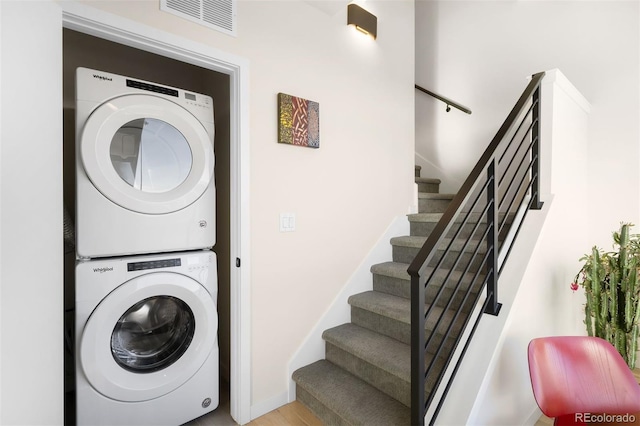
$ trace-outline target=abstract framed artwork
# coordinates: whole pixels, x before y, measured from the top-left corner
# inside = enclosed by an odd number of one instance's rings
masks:
[[[314,148],[319,148],[319,103],[283,93],[278,93],[278,142],[281,143]]]

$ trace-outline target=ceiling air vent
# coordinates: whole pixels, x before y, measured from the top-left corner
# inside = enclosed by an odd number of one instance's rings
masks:
[[[161,10],[181,17],[230,35],[236,36],[236,0],[160,0],[160,8]]]

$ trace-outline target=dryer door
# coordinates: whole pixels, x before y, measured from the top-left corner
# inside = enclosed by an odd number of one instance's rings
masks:
[[[82,332],[78,355],[84,373],[92,387],[105,396],[118,401],[135,402],[150,400],[166,394],[178,388],[196,373],[207,359],[217,340],[217,318],[215,305],[209,292],[195,280],[180,274],[162,272],[143,275],[126,282],[107,295],[93,311]]]
[[[212,178],[214,167],[214,156],[212,139],[200,121],[179,105],[166,99],[151,95],[127,95],[115,98],[101,105],[91,113],[82,130],[80,137],[80,157],[85,171],[94,186],[108,199],[126,209],[147,214],[165,214],[185,208],[198,199],[208,187]]]

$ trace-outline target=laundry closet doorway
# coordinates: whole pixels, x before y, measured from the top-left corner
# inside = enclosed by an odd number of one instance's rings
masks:
[[[180,48],[183,39],[167,45],[166,39],[174,37],[169,35],[160,40],[150,41],[143,28],[138,36],[118,27],[131,24],[114,17],[108,27],[103,16],[99,23],[81,15],[88,13],[82,9],[71,12],[65,10],[63,21],[63,51],[64,207],[73,219],[75,199],[75,68],[85,67],[127,76],[209,95],[214,99],[215,128],[216,240],[213,250],[217,253],[219,286],[218,296],[220,371],[222,391],[230,393],[231,415],[240,424],[250,421],[250,373],[248,293],[249,280],[248,235],[248,192],[248,142],[246,136],[246,105],[241,105],[247,88],[242,86],[242,81],[246,79],[247,65],[241,63],[226,69],[229,59],[221,60],[201,54],[196,59],[194,51]],[[68,271],[73,262],[67,258],[65,269],[65,311],[72,310],[73,272]]]

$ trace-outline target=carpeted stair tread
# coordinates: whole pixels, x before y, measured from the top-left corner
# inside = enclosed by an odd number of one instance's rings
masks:
[[[409,265],[405,263],[395,262],[383,262],[385,263],[376,264],[371,267],[371,271],[374,276],[374,290],[405,298],[411,298],[411,278],[407,271]],[[457,285],[462,277],[462,271],[451,270],[441,268],[435,272],[425,293],[425,297],[429,297],[429,295],[434,293],[443,283],[446,278],[446,287],[451,288]],[[459,289],[466,290],[472,281],[477,287],[483,280],[483,274],[478,275],[472,272],[465,273],[464,281],[460,285]],[[425,275],[430,277],[433,271],[433,267],[427,267],[424,271]],[[380,288],[375,288],[377,284]]]
[[[439,264],[441,268],[461,270],[466,268],[471,261],[470,271],[475,272],[481,265],[482,261],[482,257],[486,251],[486,241],[474,238],[469,239],[457,238],[453,240],[450,238],[443,238],[438,245],[430,261],[428,262],[429,266],[435,266]],[[419,253],[427,239],[425,236],[404,236],[391,238],[392,252],[392,260],[395,262],[406,263],[411,263]]]
[[[407,217],[410,222],[435,222],[435,223],[439,222],[443,215],[443,213],[416,213],[414,214],[408,214]]]
[[[293,378],[297,385],[319,402],[322,408],[332,413],[320,413],[318,407],[311,408],[317,416],[327,424],[362,425],[409,425],[411,421],[409,408],[360,379],[326,360],[321,360],[302,368],[293,373]]]
[[[425,236],[402,236],[391,238],[391,245],[402,247],[415,248],[419,249],[423,246],[427,239]],[[459,251],[463,249],[466,243],[466,239],[457,238],[451,246],[451,251]],[[475,251],[478,240],[473,240],[466,246],[466,251]],[[450,238],[444,238],[438,248],[443,250],[448,246],[452,239]],[[485,251],[482,246],[477,253],[484,253]]]
[[[455,194],[445,194],[441,193],[432,185],[431,187],[423,186],[425,184],[419,184],[418,201],[418,211],[421,213],[442,213],[447,210]]]
[[[394,278],[410,281],[411,277],[407,271],[410,264],[390,261],[372,265],[370,271],[374,274],[382,275]],[[449,270],[441,269],[435,273],[434,278],[436,282],[444,280],[447,274],[449,274]],[[461,271],[453,271],[450,276],[449,281],[453,280],[454,282],[458,281],[461,275]],[[432,266],[424,269],[424,275],[430,275],[433,270]],[[475,274],[467,274],[469,278],[473,278]]]
[[[440,193],[420,192],[418,193],[418,197],[419,199],[440,200],[451,200],[454,198],[455,194]]]
[[[410,325],[411,321],[411,310],[410,299],[408,299],[376,291],[367,291],[349,297],[348,302],[351,306],[368,311],[393,320],[405,325]],[[437,305],[432,307],[430,314],[426,319],[425,324],[425,330],[432,330],[436,327],[436,323],[445,309]],[[442,317],[443,324],[448,324],[452,321],[455,314],[454,310],[447,310]],[[455,334],[460,330],[462,320],[465,316],[464,314],[459,316],[457,323],[452,329]],[[425,304],[425,311],[429,308],[429,304]]]
[[[366,362],[403,380],[410,383],[410,346],[394,339],[351,323],[347,323],[327,330],[323,334],[323,339],[341,349],[352,354]]]
[[[416,183],[436,184],[441,184],[441,180],[436,178],[430,178],[416,177],[415,180]]]
[[[400,342],[393,338],[352,323],[348,323],[325,331],[323,337],[326,341],[327,355],[327,360],[340,367],[395,399],[406,405],[410,405],[411,367],[410,363],[411,355],[409,342]],[[434,386],[436,375],[430,375],[425,383],[425,397]],[[445,360],[440,357],[435,360],[435,373],[444,367]],[[428,351],[425,355],[425,369],[429,366],[433,359],[433,354]]]
[[[475,238],[482,238],[487,227],[486,215],[481,216],[475,212],[469,217],[464,226],[461,227],[463,219],[459,217],[455,220],[453,225],[446,233],[447,237],[453,237],[457,236],[462,238],[466,238],[472,235]],[[411,214],[407,216],[410,227],[410,235],[415,236],[429,236],[437,226],[443,215],[443,213],[425,213]],[[504,226],[503,230],[499,238],[504,239],[504,237],[509,230],[511,226]],[[507,223],[511,223],[514,217],[510,215],[507,220]],[[500,218],[502,224],[505,217],[503,213]]]
[[[441,182],[440,179],[428,178],[421,178],[418,173],[415,179],[415,183],[417,187],[419,193],[429,193],[436,194],[440,192],[440,186]]]
[[[398,262],[382,262],[371,266],[371,273],[404,280],[411,281],[411,277],[407,271],[410,264]],[[435,286],[441,284],[444,279],[449,272],[447,269],[439,269],[433,277]],[[456,282],[460,279],[461,271],[452,271],[449,280]],[[433,272],[433,268],[428,266],[424,271],[425,275],[429,275]],[[466,273],[469,279],[473,278],[475,275],[472,273]]]
[[[407,271],[410,264],[389,261],[384,263],[375,264],[371,266],[370,270],[373,274],[377,274],[391,277],[396,278],[410,280],[410,276]]]
[[[428,237],[422,236],[397,236],[399,237],[394,237],[390,239],[391,246],[400,246],[414,248],[421,248],[425,243]]]
[[[413,213],[407,215],[409,222],[439,222],[442,217],[444,213],[435,213]],[[480,217],[480,213],[471,213],[468,218],[467,223],[473,223],[477,222]],[[453,223],[461,223],[465,216],[464,214],[460,214]],[[501,221],[504,219],[505,215],[504,213],[500,213],[499,217]],[[509,214],[509,222],[513,221],[514,214]],[[481,222],[486,224],[486,217],[487,216],[483,215]],[[427,194],[425,193],[418,193],[421,194]]]
[[[368,291],[353,295],[348,298],[348,303],[352,306],[369,311],[406,324],[410,324],[410,300],[408,299],[376,291]]]

